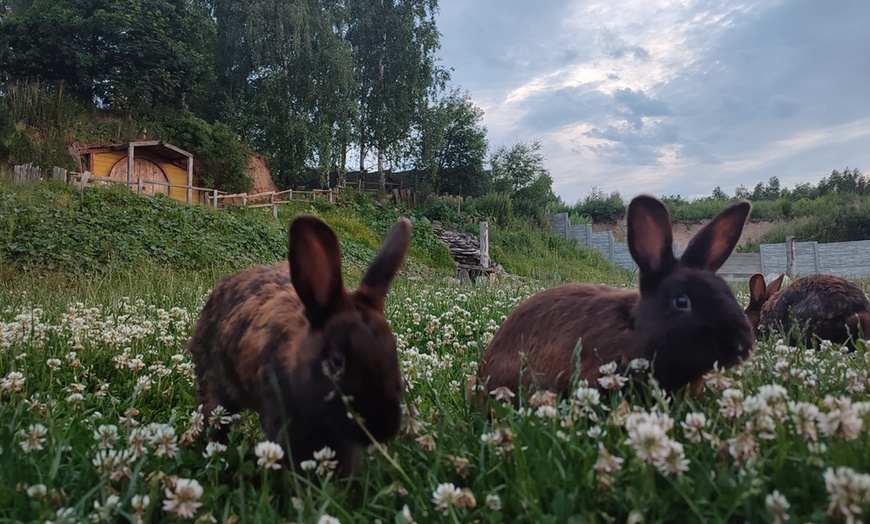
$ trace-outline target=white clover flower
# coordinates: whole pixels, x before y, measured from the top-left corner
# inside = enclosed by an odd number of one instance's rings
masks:
[[[826,488],[830,498],[827,510],[828,515],[844,520],[850,523],[861,521],[856,517],[862,513],[862,506],[867,504],[870,499],[870,475],[857,472],[850,467],[839,467],[835,469],[829,467],[823,474]]]
[[[732,419],[740,417],[743,413],[743,406],[744,394],[740,389],[729,388],[722,391],[722,397],[717,401],[720,407],[719,412],[726,418]]]
[[[441,511],[443,515],[447,515],[449,511],[449,507],[456,504],[463,492],[452,483],[442,483],[437,486],[433,493],[432,500],[436,510]]]
[[[639,423],[629,431],[628,437],[625,442],[633,448],[636,454],[640,459],[648,462],[652,462],[664,459],[669,452],[669,444],[670,440],[667,435],[665,429],[661,426],[651,422],[645,421]]]
[[[308,472],[314,471],[317,468],[318,462],[314,460],[305,460],[300,463],[300,467],[303,471]]]
[[[690,442],[699,443],[703,440],[703,432],[707,425],[707,421],[706,416],[702,413],[693,412],[687,414],[684,422],[681,422],[681,426],[686,437]]]
[[[340,520],[338,518],[331,516],[327,514],[323,514],[325,515],[321,515],[317,522],[317,524],[340,524]]]
[[[147,495],[134,495],[131,499],[131,506],[135,512],[145,512],[150,505],[150,497]]]
[[[5,391],[17,392],[21,390],[26,380],[24,375],[20,372],[16,371],[11,371],[2,379],[0,379],[0,391]]]
[[[558,410],[554,406],[548,405],[542,405],[535,410],[535,415],[539,418],[549,420],[556,418],[558,415]]]
[[[203,457],[208,459],[211,461],[220,458],[227,449],[227,446],[222,444],[218,442],[211,441],[206,445],[206,449],[203,453]]]
[[[332,460],[336,457],[336,452],[327,446],[313,453],[313,457],[318,463],[317,470],[317,474],[321,476],[327,476],[337,469],[338,464],[338,460]]]
[[[55,370],[59,369],[62,363],[63,362],[59,359],[55,358],[51,358],[47,359],[46,364],[51,370]]]
[[[668,449],[664,456],[654,462],[655,467],[664,475],[680,475],[688,471],[690,462],[685,456],[683,444],[674,440],[670,440]]]
[[[154,448],[154,455],[158,457],[171,457],[176,455],[178,451],[177,436],[173,427],[167,424],[150,424],[151,432],[150,443]]]
[[[44,438],[47,433],[47,428],[43,425],[38,423],[29,425],[27,430],[23,430],[19,431],[19,435],[25,439],[19,443],[24,453],[30,453],[34,451],[38,451],[43,449]]]
[[[824,399],[825,406],[829,409],[828,413],[821,413],[817,416],[820,428],[825,435],[830,436],[836,436],[848,440],[855,440],[859,435],[863,425],[863,421],[858,411],[852,406],[851,399],[844,397],[838,399],[829,395]]]
[[[790,506],[785,496],[781,494],[778,490],[775,490],[765,497],[765,506],[774,516],[774,520],[775,524],[781,524],[789,519],[790,517],[788,513]]]
[[[27,495],[31,498],[38,499],[44,498],[47,493],[47,487],[43,484],[36,484],[28,487],[26,491]]]
[[[488,494],[485,499],[485,504],[489,509],[494,511],[498,511],[502,509],[502,502],[500,496],[496,494]]]
[[[270,469],[277,470],[281,468],[281,463],[280,463],[284,456],[284,450],[276,443],[269,441],[264,441],[257,444],[254,450],[255,454],[258,458],[257,464],[266,469]]]
[[[72,393],[65,398],[66,402],[74,406],[82,404],[84,400],[84,396],[80,393]]]
[[[165,492],[166,498],[163,503],[163,510],[182,518],[192,518],[202,503],[198,502],[203,493],[203,489],[199,482],[194,479],[180,478],[176,482],[174,490],[166,489]]]
[[[593,466],[594,470],[600,473],[612,474],[618,471],[624,461],[624,459],[611,454],[602,443],[599,443],[598,448],[599,452],[596,462]]]
[[[103,450],[109,449],[113,447],[113,443],[118,440],[118,428],[114,425],[100,425],[93,435],[95,440],[96,440],[98,449]]]

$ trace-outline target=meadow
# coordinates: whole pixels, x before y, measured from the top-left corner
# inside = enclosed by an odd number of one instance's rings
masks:
[[[605,269],[595,255],[531,232],[494,234],[495,250],[515,272],[528,271],[536,277],[484,286],[447,284],[437,262],[442,256],[420,224],[409,261],[387,299],[387,317],[395,331],[406,388],[404,422],[399,436],[385,445],[370,446],[359,474],[351,479],[334,478],[335,463],[327,448],[311,458],[306,471],[298,476],[279,465],[274,448],[265,442],[255,414],[203,413],[198,409],[192,364],[185,345],[210,288],[225,273],[249,263],[248,257],[277,258],[281,249],[254,253],[242,238],[232,241],[218,256],[196,250],[182,257],[167,239],[159,255],[198,262],[176,268],[141,255],[136,236],[83,237],[93,249],[86,252],[44,228],[45,245],[28,243],[28,226],[46,212],[71,231],[99,231],[89,209],[121,200],[119,206],[138,206],[140,219],[147,223],[150,206],[171,206],[160,199],[131,199],[112,191],[93,190],[93,197],[48,197],[33,189],[0,189],[0,215],[6,247],[31,245],[30,252],[13,251],[0,271],[0,520],[4,522],[384,522],[861,522],[870,504],[870,402],[867,352],[789,347],[774,337],[760,342],[753,358],[738,368],[712,371],[700,397],[666,396],[653,385],[641,387],[611,369],[606,371],[607,396],[593,384],[578,384],[566,400],[541,394],[523,398],[515,409],[500,390],[488,395],[488,415],[468,404],[464,390],[487,343],[511,309],[532,293],[566,279],[633,286],[630,274]],[[335,226],[347,251],[347,286],[353,287],[391,217],[365,224],[348,209],[305,205]],[[238,212],[228,218],[211,211],[175,212],[168,208],[160,212],[178,222],[175,228],[210,227],[214,236],[239,229],[257,233],[257,242],[280,236],[284,226]],[[208,443],[219,425],[231,426],[228,446]],[[626,373],[645,374],[649,363],[636,360]],[[209,256],[223,257],[219,266],[201,262]],[[748,300],[743,285],[735,287],[740,302]],[[70,256],[88,268],[64,265]],[[79,219],[93,227],[76,230]]]

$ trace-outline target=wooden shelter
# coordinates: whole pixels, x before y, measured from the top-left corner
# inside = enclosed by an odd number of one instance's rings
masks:
[[[199,199],[199,193],[193,193],[193,154],[160,140],[147,140],[101,146],[87,146],[79,150],[84,162],[84,167],[95,176],[109,178],[127,183],[130,188],[137,188],[141,193],[153,195],[158,192],[164,193],[174,199],[192,203]]]

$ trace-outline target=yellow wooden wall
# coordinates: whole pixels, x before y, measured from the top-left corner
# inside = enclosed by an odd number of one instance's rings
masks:
[[[127,155],[127,151],[94,152],[93,167],[93,176],[108,177],[113,166],[120,160],[126,161]],[[137,158],[146,158],[159,164],[166,174],[171,184],[187,185],[187,170],[172,163],[163,161],[144,152],[135,151],[133,155]],[[170,188],[169,196],[174,199],[186,202],[186,189],[177,187]],[[195,191],[192,194],[192,203],[198,203],[199,193]]]

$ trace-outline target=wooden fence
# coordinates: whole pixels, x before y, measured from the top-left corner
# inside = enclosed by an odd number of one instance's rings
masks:
[[[89,186],[107,184],[119,184],[134,190],[140,195],[147,194],[142,191],[147,184],[166,187],[167,191],[173,187],[193,192],[199,196],[194,202],[219,208],[224,208],[236,205],[249,208],[271,208],[273,218],[277,220],[279,205],[301,200],[312,201],[318,198],[324,198],[333,203],[337,202],[338,189],[314,190],[294,190],[276,191],[254,194],[240,193],[232,194],[214,189],[139,178],[130,181],[96,176],[87,171],[81,173],[56,167],[50,171],[31,164],[13,166],[13,183],[17,184],[39,180],[56,180],[78,185],[82,191]]]
[[[762,244],[758,253],[732,253],[717,273],[728,281],[744,281],[756,273],[766,275],[790,272],[797,276],[819,273],[829,274],[849,278],[870,278],[870,240],[821,244],[817,242],[793,242],[793,254],[790,258],[786,243]],[[575,239],[583,246],[592,247],[600,251],[612,264],[634,271],[636,267],[625,242],[615,241],[611,231],[594,232],[588,224],[571,226],[567,213],[550,214],[551,231],[567,239]],[[674,251],[677,255],[682,253],[681,247],[675,244]]]

